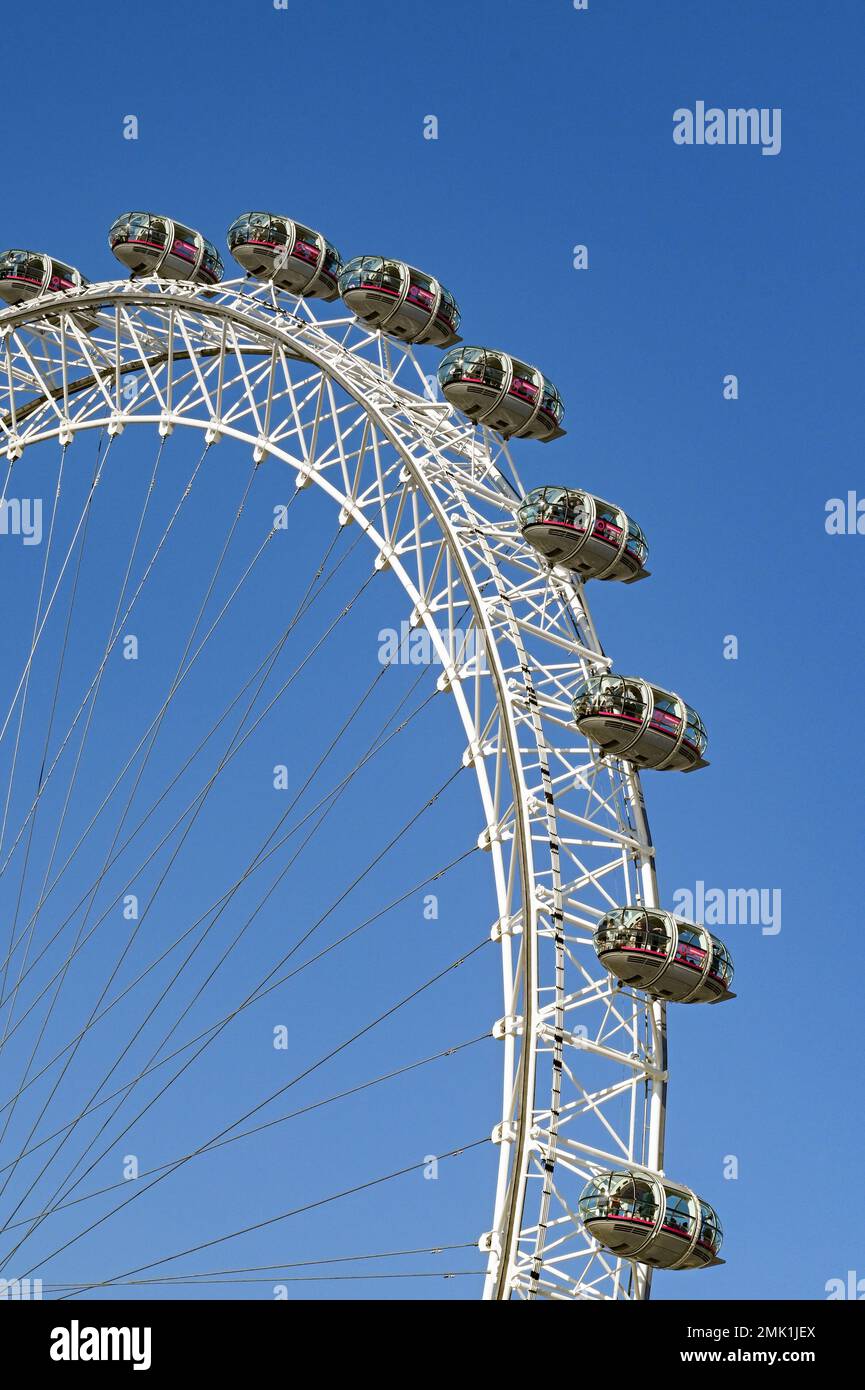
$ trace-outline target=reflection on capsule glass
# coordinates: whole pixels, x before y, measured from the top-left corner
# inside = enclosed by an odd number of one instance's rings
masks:
[[[645,769],[690,771],[709,766],[703,756],[707,743],[707,733],[699,715],[678,696],[640,678],[609,673],[589,678],[573,706],[575,720],[581,732],[607,754],[624,758]]]
[[[496,350],[469,346],[453,349],[443,359],[437,372],[445,397],[474,422],[485,425],[506,437],[526,437],[547,441],[565,434],[561,426],[564,410],[558,390],[538,369]]]
[[[270,282],[291,294],[320,298],[330,302],[338,297],[338,280],[342,267],[341,257],[336,249],[321,233],[281,215],[268,212],[252,211],[241,214],[229,228],[227,240],[231,253],[246,272],[257,279]]]
[[[214,284],[222,279],[223,263],[214,245],[195,230],[165,217],[150,212],[128,212],[116,219],[109,232],[109,245],[115,256],[134,276],[147,275],[204,284]]]
[[[723,1237],[720,1221],[714,1209],[688,1188],[651,1173],[634,1173],[622,1170],[597,1173],[588,1183],[579,1198],[579,1213],[588,1231],[603,1247],[624,1258],[664,1269],[691,1269],[722,1264],[719,1253]]]
[[[730,988],[733,975],[733,963],[726,946],[702,925],[689,922],[663,910],[628,906],[611,910],[601,918],[594,932],[594,947],[601,964],[620,981],[657,998],[671,1001],[693,1003],[726,1001],[735,997]]]
[[[0,254],[0,298],[8,304],[15,304],[48,293],[85,288],[89,283],[78,270],[43,253],[18,249],[11,249]]]
[[[619,508],[587,492],[559,487],[548,486],[535,488],[527,494],[516,512],[523,536],[550,563],[572,570],[583,579],[620,580],[629,584],[648,577],[646,566],[648,547],[642,529]]]
[[[450,292],[434,278],[401,261],[375,256],[361,256],[348,261],[340,275],[339,290],[348,307],[365,323],[403,341],[445,347],[457,342],[460,316],[456,302]]]

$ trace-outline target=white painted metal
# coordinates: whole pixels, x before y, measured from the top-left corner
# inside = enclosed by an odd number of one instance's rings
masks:
[[[619,985],[598,964],[590,937],[602,913],[625,902],[657,906],[654,857],[638,775],[630,764],[600,757],[574,727],[570,701],[585,677],[609,668],[577,577],[546,565],[523,540],[514,515],[523,490],[505,445],[430,396],[426,376],[411,349],[366,329],[337,304],[334,312],[246,280],[209,289],[153,279],[105,283],[40,298],[0,313],[0,446],[13,470],[26,449],[51,438],[65,442],[88,428],[119,434],[130,424],[149,424],[165,435],[180,427],[196,427],[213,443],[230,437],[291,466],[300,484],[314,483],[337,504],[343,522],[359,524],[375,546],[377,567],[390,567],[408,597],[412,625],[425,625],[442,665],[440,684],[456,701],[466,740],[464,763],[474,768],[483,812],[479,841],[489,852],[498,909],[492,935],[501,945],[504,1014],[493,1030],[503,1045],[503,1098],[493,1137],[501,1150],[490,1231],[480,1241],[488,1257],[487,1298],[643,1298],[649,1292],[649,1270],[612,1258],[588,1236],[577,1215],[577,1196],[587,1177],[598,1169],[634,1165],[662,1169],[667,1065],[664,1007]],[[466,637],[455,640],[458,612],[472,614]]]

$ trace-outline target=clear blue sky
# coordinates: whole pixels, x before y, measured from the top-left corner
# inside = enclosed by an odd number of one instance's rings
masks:
[[[724,933],[735,957],[737,1001],[721,1008],[671,1010],[668,1170],[716,1202],[728,1233],[723,1270],[656,1278],[659,1298],[823,1298],[826,1280],[865,1266],[859,1190],[862,1153],[860,923],[862,763],[854,694],[863,682],[861,603],[865,537],[825,534],[826,500],[865,489],[861,459],[862,270],[861,6],[856,0],[627,3],[595,0],[581,13],[567,0],[441,0],[436,5],[332,0],[274,11],[270,0],[127,8],[96,0],[61,20],[14,9],[4,19],[4,100],[10,132],[0,242],[54,251],[96,281],[118,273],[105,239],[113,217],[133,206],[176,215],[224,245],[225,228],[244,208],[273,208],[320,227],[346,255],[383,250],[439,275],[460,301],[465,340],[509,348],[549,372],[566,400],[566,440],[517,450],[526,479],[579,484],[622,503],[645,527],[651,550],[649,583],[590,591],[600,634],[619,666],[676,688],[704,714],[712,767],[694,777],[645,777],[663,896],[695,884],[781,890],[781,933],[738,924]],[[108,1226],[51,1266],[57,1278],[113,1272],[351,1183],[489,1133],[497,1084],[492,1043],[376,1102],[353,1101],[276,1138],[238,1144],[133,1206],[121,1242]],[[200,1088],[187,1087],[127,1151],[158,1162],[259,1097],[287,1063],[261,1039],[275,1022],[297,1023],[300,1040],[287,1065],[319,1055],[322,1020],[334,1038],[483,935],[487,922],[466,921],[482,893],[469,867],[444,887],[437,934],[414,913],[383,930],[375,959],[357,948],[349,971],[243,1024]],[[486,1222],[492,1155],[480,1149],[419,1190],[416,1175],[375,1196],[201,1255],[198,1269],[475,1238]],[[496,960],[482,955],[449,990],[447,1018],[430,1002],[392,1035],[401,1060],[481,1034],[498,1011]],[[369,602],[338,682],[325,664],[317,697],[260,747],[262,778],[278,752],[319,741],[373,673],[378,610]],[[782,149],[679,147],[672,142],[673,110],[696,104],[782,108]],[[310,854],[291,903],[305,914],[378,844],[359,795],[344,867],[325,844]],[[474,812],[463,789],[434,825],[443,862],[470,838]],[[382,1039],[331,1075],[336,1090],[386,1066],[390,1042]],[[435,785],[442,759],[423,754],[403,808]],[[430,865],[429,844],[408,850],[394,882],[407,886]],[[239,453],[229,481],[227,458],[213,487],[238,497],[247,468]],[[292,541],[308,565],[330,534],[324,524]],[[465,1295],[478,1281],[411,1286],[407,1294]],[[392,1291],[387,1285],[320,1285],[328,1297]],[[588,246],[589,270],[572,269],[576,243]],[[723,400],[722,379],[738,376],[739,400]],[[138,141],[121,138],[128,114],[139,118]],[[423,140],[423,119],[438,117],[439,139]],[[724,1180],[724,1157],[738,1156],[739,1179]],[[454,1269],[479,1266],[469,1250],[452,1257]],[[723,659],[728,634],[739,638],[738,660]],[[326,1093],[330,1080],[302,1090],[307,1101]],[[144,468],[153,453],[135,441]],[[389,770],[388,791],[406,780]]]

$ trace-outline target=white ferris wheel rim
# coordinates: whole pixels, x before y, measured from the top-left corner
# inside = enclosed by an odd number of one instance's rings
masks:
[[[637,772],[631,764],[589,757],[610,779],[618,821],[604,804],[583,816],[570,803],[590,790],[577,771],[569,800],[567,748],[579,741],[572,724],[565,745],[553,746],[548,730],[566,725],[564,689],[576,670],[608,668],[580,585],[573,575],[549,568],[521,538],[512,518],[517,499],[496,467],[492,437],[458,416],[451,407],[406,389],[395,377],[407,361],[422,375],[410,349],[363,328],[350,314],[318,320],[309,303],[247,279],[207,288],[153,278],[106,282],[34,299],[0,312],[0,447],[12,468],[30,446],[93,429],[119,435],[129,424],[199,429],[211,444],[229,437],[295,468],[299,487],[313,481],[338,507],[341,520],[357,523],[401,585],[443,668],[439,684],[454,697],[467,741],[464,763],[474,766],[486,827],[480,839],[490,851],[498,910],[496,935],[502,950],[504,1014],[494,1030],[503,1042],[503,1115],[493,1134],[500,1156],[491,1228],[480,1244],[488,1256],[485,1298],[648,1297],[651,1272],[638,1264],[626,1285],[627,1263],[605,1254],[580,1226],[567,1186],[606,1165],[662,1172],[667,1071],[664,1005],[623,993],[625,1020],[608,1026],[627,1040],[611,1046],[602,1021],[595,1038],[566,1027],[570,1012],[589,1003],[610,1015],[613,993],[582,970],[578,1004],[569,971],[568,923],[587,919],[580,892],[587,883],[615,902],[602,882],[620,860],[626,888],[631,873],[644,906],[658,906],[652,846]],[[614,1143],[607,1149],[568,1137],[567,1124],[605,1103],[602,1091],[563,1098],[577,1058],[586,1053],[627,1077],[604,1089],[629,1096],[630,1112],[624,1136],[604,1119]],[[305,440],[287,368],[296,361],[321,372],[318,414],[327,389],[337,448],[326,461],[290,452],[283,408],[293,412],[298,444]],[[402,462],[399,478],[383,477],[378,459],[369,459],[372,482],[364,488],[362,455],[353,479],[339,439],[333,385],[350,397]],[[459,665],[435,620],[443,612],[451,624],[458,594],[468,604],[484,657]],[[582,866],[581,846],[599,846],[612,860],[568,883],[562,879],[562,857]],[[227,411],[226,364],[239,369],[233,384],[246,399],[244,413]],[[146,378],[143,393],[128,401],[122,387],[131,372]],[[551,1093],[541,1094],[540,1052],[552,1056]],[[481,506],[500,508],[499,528],[478,525]],[[503,571],[505,553],[528,578],[517,586]],[[556,967],[540,964],[540,941],[554,941]],[[483,709],[478,689],[487,677],[496,716]],[[243,365],[255,356],[266,363],[263,375]],[[381,518],[370,519],[371,501],[380,502]],[[514,909],[514,873],[519,875],[519,907]],[[539,1179],[539,1198],[529,1197],[531,1180]],[[638,1038],[638,1021],[645,1023],[645,1045]]]

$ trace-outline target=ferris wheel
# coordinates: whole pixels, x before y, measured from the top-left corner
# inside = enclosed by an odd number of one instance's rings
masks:
[[[178,1075],[273,988],[273,970],[231,999],[232,942],[195,986],[199,946],[280,856],[247,791],[258,726],[368,594],[399,637],[378,665],[377,691],[416,638],[431,688],[421,707],[451,703],[434,751],[396,752],[418,725],[403,701],[343,775],[327,782],[299,721],[291,725],[315,829],[357,773],[382,753],[409,799],[415,766],[436,761],[449,776],[405,823],[412,827],[460,776],[461,802],[440,842],[455,852],[422,881],[427,887],[467,855],[484,867],[486,921],[465,923],[465,951],[429,978],[446,983],[480,945],[486,979],[501,978],[501,1012],[474,1019],[495,1050],[501,1081],[482,1140],[496,1154],[480,1248],[485,1298],[645,1299],[654,1268],[691,1269],[720,1263],[721,1225],[711,1205],[664,1174],[668,1004],[729,1000],[733,966],[723,943],[660,905],[640,770],[694,771],[705,765],[706,733],[699,715],[674,691],[612,669],[585,599],[590,580],[632,583],[648,576],[645,535],[620,506],[572,486],[523,487],[508,441],[530,439],[546,475],[563,432],[563,400],[544,373],[507,352],[463,344],[456,299],[436,278],[377,254],[344,262],[323,235],[282,215],[252,212],[232,223],[227,244],[245,275],[226,281],[217,248],[193,229],[154,213],[127,213],[111,227],[110,246],[132,277],[93,283],[47,254],[13,249],[0,258],[0,424],[4,585],[21,597],[9,627],[0,723],[0,893],[4,930],[0,943],[0,1267],[37,1275],[133,1198],[113,1193],[97,1223],[80,1214],[81,1182],[123,1137],[137,1093],[158,1109],[154,1078]],[[314,506],[335,528],[320,559],[302,531],[294,552],[309,567],[300,602],[244,680],[228,654],[278,603],[284,557],[243,602],[300,509]],[[193,1021],[214,989],[218,1007],[188,1045],[175,1024],[151,1055],[105,1052],[99,1030],[123,1019],[131,1049],[174,987],[176,963]],[[163,633],[177,617],[177,638],[166,642],[168,681],[138,674],[134,694],[119,667],[136,652],[138,626]],[[326,706],[323,675],[353,697],[336,743],[368,697],[337,650],[308,699]],[[162,1260],[119,1257],[90,1284],[56,1286],[59,1297],[99,1286],[109,1295]],[[366,554],[358,593],[321,620],[316,606],[339,565],[347,572]],[[275,695],[268,683],[302,621],[312,646]],[[251,496],[272,479],[267,524],[253,536]],[[84,590],[108,617],[98,630],[75,620]],[[23,498],[39,489],[46,507],[38,546]],[[375,826],[390,790],[367,793],[365,830]],[[150,467],[143,470],[129,440],[153,440]],[[102,943],[126,904],[128,936]],[[330,847],[335,869],[350,850],[335,834]],[[217,1132],[177,1163],[225,1143]],[[194,440],[191,472],[182,472],[183,440]],[[236,509],[226,502],[233,479],[245,483]],[[433,373],[417,349],[443,349]],[[263,839],[246,859],[246,829]],[[333,1042],[334,1017],[322,1018],[323,1039]],[[196,917],[202,882],[213,894]],[[182,532],[199,497],[204,510]],[[170,943],[158,933],[173,913]],[[175,1172],[167,1160],[153,1184]]]

